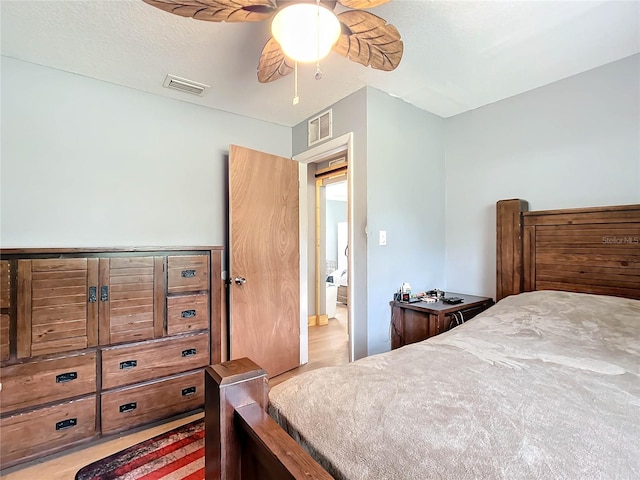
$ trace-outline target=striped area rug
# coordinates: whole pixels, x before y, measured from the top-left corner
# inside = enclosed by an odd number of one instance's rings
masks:
[[[200,419],[128,448],[84,467],[76,475],[75,480],[204,480],[204,421]]]

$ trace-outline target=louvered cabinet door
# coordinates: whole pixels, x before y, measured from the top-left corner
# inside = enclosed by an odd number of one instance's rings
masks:
[[[65,259],[35,259],[18,261],[17,342],[17,357],[21,358],[83,349],[97,345],[98,335],[98,305],[96,296],[98,275],[98,260],[85,258],[69,258]]]
[[[8,260],[1,260],[0,263],[0,360],[3,361],[9,359],[10,355],[9,346],[10,310],[11,306],[10,295],[10,265]]]
[[[148,257],[117,257],[100,259],[100,344],[105,345],[152,339],[156,337],[158,329],[156,320],[161,314],[155,306],[159,298],[163,300],[164,288],[162,268],[164,257]]]

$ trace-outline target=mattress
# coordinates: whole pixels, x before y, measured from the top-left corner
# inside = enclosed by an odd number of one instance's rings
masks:
[[[271,389],[269,413],[336,478],[357,479],[585,479],[640,478],[640,301],[587,294],[543,291],[522,294],[506,298],[462,326],[428,340],[342,366],[319,369],[297,376]]]

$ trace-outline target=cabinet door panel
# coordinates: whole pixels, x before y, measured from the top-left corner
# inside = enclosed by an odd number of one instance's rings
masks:
[[[10,357],[9,342],[9,328],[10,318],[8,314],[0,314],[0,360],[4,361]]]
[[[6,309],[10,308],[10,274],[9,261],[3,259],[0,263],[0,308]]]
[[[75,258],[73,259],[49,259],[19,260],[18,265],[18,277],[20,288],[18,292],[18,358],[81,349],[96,345],[97,341],[97,303],[89,299],[90,287],[97,288],[97,259]]]
[[[101,331],[101,344],[111,344],[150,339],[154,338],[154,280],[155,270],[153,257],[128,257],[118,258],[102,259],[100,263],[101,275],[100,289],[99,296],[103,295],[102,289],[106,287],[108,291],[108,296],[100,301],[101,327],[107,331]]]

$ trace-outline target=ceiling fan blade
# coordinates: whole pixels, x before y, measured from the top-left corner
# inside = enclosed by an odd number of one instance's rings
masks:
[[[389,2],[391,0],[338,0],[338,3],[347,8],[358,9],[366,9],[373,8],[378,6]]]
[[[333,50],[351,60],[366,66],[370,66],[375,69],[387,71],[394,70],[400,63],[403,53],[403,43],[397,29],[383,19],[365,11],[352,10],[339,14],[338,18],[343,25],[343,31]]]
[[[275,5],[269,0],[143,0],[144,2],[167,12],[185,17],[191,17],[198,20],[217,22],[248,22],[261,21],[267,19],[272,16],[277,9]]]
[[[274,38],[270,38],[263,49],[260,58],[258,68],[258,79],[260,83],[269,83],[285,76],[291,73],[294,68],[291,60],[286,57],[279,44]]]

